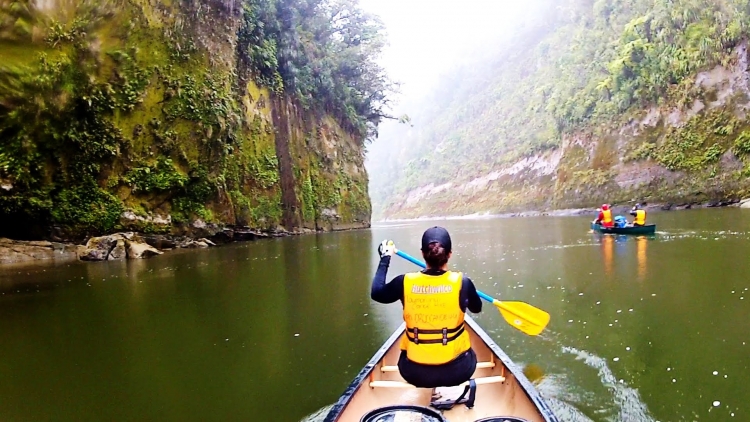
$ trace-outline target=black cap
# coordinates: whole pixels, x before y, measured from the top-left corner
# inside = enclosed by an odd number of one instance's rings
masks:
[[[435,226],[426,230],[422,237],[422,251],[427,251],[429,248],[429,244],[433,242],[439,242],[446,251],[447,252],[451,252],[452,245],[450,236],[448,232],[445,228]]]

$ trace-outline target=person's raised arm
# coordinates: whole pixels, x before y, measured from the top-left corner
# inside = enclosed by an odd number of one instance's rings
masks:
[[[395,277],[390,283],[386,283],[387,272],[390,263],[391,257],[395,252],[395,247],[392,242],[387,241],[383,241],[380,245],[378,249],[381,258],[377,269],[372,281],[371,292],[371,299],[380,303],[392,303],[398,301],[403,297],[403,275]]]

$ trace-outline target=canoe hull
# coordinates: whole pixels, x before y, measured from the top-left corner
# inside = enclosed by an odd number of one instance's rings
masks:
[[[558,422],[547,404],[524,374],[476,323],[467,315],[466,320],[467,330],[470,334],[472,346],[477,355],[479,363],[473,377],[478,382],[476,402],[474,408],[468,409],[463,405],[458,405],[451,410],[443,411],[443,416],[450,422],[471,422],[491,416],[513,416],[533,422]],[[432,389],[404,388],[387,388],[379,386],[403,384],[403,380],[397,371],[389,371],[388,368],[396,365],[400,353],[398,341],[405,331],[403,323],[385,343],[361,371],[330,410],[324,422],[359,422],[362,416],[373,409],[394,405],[404,405],[429,406],[432,393]],[[500,377],[505,377],[503,382],[490,382]],[[488,381],[485,385],[480,380]]]
[[[591,229],[596,232],[607,234],[613,234],[636,235],[651,235],[655,234],[656,225],[636,226],[632,227],[614,228],[605,228],[598,224],[591,222]]]

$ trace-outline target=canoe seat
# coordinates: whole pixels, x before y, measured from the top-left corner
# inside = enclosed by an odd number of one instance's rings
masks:
[[[372,388],[418,388],[413,385],[406,382],[400,381],[371,381],[368,385]],[[476,385],[479,385],[495,383],[501,383],[505,381],[505,376],[490,376],[488,377],[474,378]],[[468,381],[461,384],[461,386],[468,385],[469,383]]]
[[[476,369],[488,368],[494,368],[496,363],[492,362],[478,362],[476,366]],[[382,372],[398,372],[398,367],[396,366],[388,366],[384,365],[380,368]]]

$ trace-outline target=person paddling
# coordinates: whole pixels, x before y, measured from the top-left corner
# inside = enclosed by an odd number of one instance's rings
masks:
[[[458,385],[469,380],[475,371],[477,358],[471,347],[469,334],[463,325],[466,309],[476,314],[482,311],[482,302],[471,279],[460,272],[449,271],[447,265],[452,253],[451,239],[447,230],[436,226],[425,231],[422,237],[422,252],[427,268],[421,272],[409,273],[397,276],[386,284],[386,277],[391,258],[395,251],[394,243],[385,239],[379,246],[380,262],[372,282],[371,297],[374,301],[386,304],[401,300],[403,308],[403,318],[406,324],[406,333],[401,339],[398,366],[400,374],[408,383],[421,388],[449,387]]]
[[[606,228],[613,228],[614,224],[612,216],[612,213],[608,204],[603,204],[595,222],[595,223],[600,225]]]
[[[638,202],[632,209],[630,215],[635,217],[632,224],[634,226],[646,226],[646,212]]]

